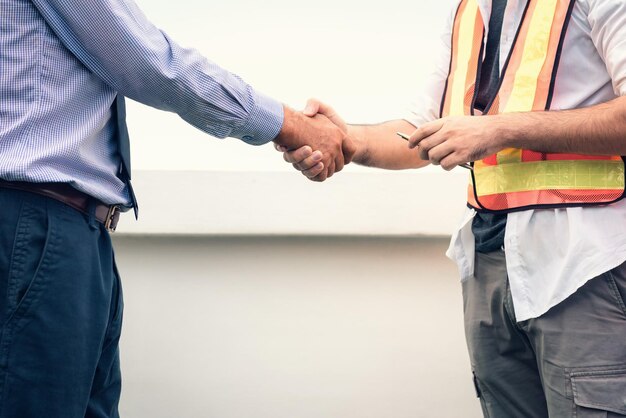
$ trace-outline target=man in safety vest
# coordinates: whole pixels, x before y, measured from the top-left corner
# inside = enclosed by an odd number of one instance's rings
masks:
[[[626,1],[620,0],[458,0],[447,26],[442,58],[424,93],[407,118],[371,126],[346,125],[329,106],[313,100],[308,103],[307,114],[323,113],[354,138],[359,148],[353,160],[360,164],[390,169],[418,168],[431,163],[448,170],[469,162],[471,166],[466,217],[453,237],[448,254],[458,265],[462,276],[466,335],[474,377],[485,417],[626,417],[626,213],[624,156],[626,152],[626,58]],[[303,148],[285,153],[286,159],[313,181],[323,169],[319,153]],[[406,143],[395,136],[396,131],[411,132],[408,152]]]

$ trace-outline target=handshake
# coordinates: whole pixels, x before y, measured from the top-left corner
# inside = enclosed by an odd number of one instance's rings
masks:
[[[346,123],[336,114],[332,108],[316,100],[310,99],[303,112],[297,112],[285,106],[285,114],[282,130],[274,140],[275,146],[278,151],[283,152],[285,161],[292,163],[295,169],[302,172],[309,180],[322,182],[340,170],[351,161],[357,149],[353,140],[348,136]]]
[[[509,147],[507,135],[503,135],[502,115],[477,118],[471,116],[447,117],[424,123],[417,128],[406,120],[394,120],[375,125],[347,125],[331,107],[316,100],[309,100],[303,113],[285,107],[285,116],[282,130],[274,140],[276,149],[284,154],[284,159],[311,180],[321,182],[342,169],[344,165],[352,161],[368,166],[394,170],[420,168],[432,163],[448,171],[460,166],[472,170],[472,166],[467,162],[480,160]],[[401,132],[412,132],[411,136]],[[405,140],[399,139],[397,134]]]

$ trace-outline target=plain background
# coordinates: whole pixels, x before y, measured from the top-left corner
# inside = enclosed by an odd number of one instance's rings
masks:
[[[480,405],[475,396],[463,332],[461,292],[454,267],[443,255],[447,240],[428,238],[233,237],[117,237],[115,243],[125,291],[125,322],[121,347],[123,377],[122,416],[134,418],[446,418],[480,418]]]
[[[365,2],[353,0],[267,0],[262,2],[250,0],[210,1],[202,0],[181,0],[174,2],[159,0],[139,0],[139,4],[150,19],[182,45],[196,48],[213,61],[237,74],[261,91],[297,109],[303,108],[308,98],[316,97],[329,103],[348,121],[354,123],[374,123],[403,117],[418,94],[438,55],[442,29],[455,0],[426,1],[390,0],[382,2]],[[280,160],[271,146],[260,149],[248,146],[235,139],[211,140],[203,133],[179,120],[178,116],[155,111],[143,106],[135,106],[131,103],[129,124],[133,135],[133,163],[136,170],[165,170],[290,171],[290,167]],[[349,167],[350,171],[363,169]]]
[[[172,116],[130,102],[129,111],[135,184],[142,209],[139,223],[125,216],[115,237],[117,259],[124,281],[126,307],[122,351],[124,383],[121,411],[124,417],[293,418],[361,418],[478,417],[480,408],[473,389],[463,335],[460,287],[454,264],[444,257],[448,238],[462,213],[467,173],[459,169],[447,174],[435,168],[395,173],[350,166],[323,185],[309,182],[292,170],[270,146],[252,147],[233,139],[215,140]],[[402,117],[432,67],[440,31],[453,0],[440,2],[393,0],[373,3],[341,0],[308,2],[280,0],[257,1],[139,0],[139,4],[151,20],[184,45],[193,46],[266,93],[299,109],[311,95],[331,103],[349,122],[370,123]]]

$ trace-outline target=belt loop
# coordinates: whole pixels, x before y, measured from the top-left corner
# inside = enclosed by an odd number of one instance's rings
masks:
[[[88,209],[87,207],[89,225],[92,229],[97,230],[99,227],[99,223],[96,214],[97,203],[94,199],[90,199],[88,203]]]

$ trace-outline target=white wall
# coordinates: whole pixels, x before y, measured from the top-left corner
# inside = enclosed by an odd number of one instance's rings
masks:
[[[318,0],[314,1],[276,0],[255,1],[247,0],[212,1],[198,0],[137,0],[149,18],[181,44],[194,47],[222,66],[238,74],[258,89],[296,108],[302,108],[309,97],[314,96],[329,102],[351,123],[372,123],[403,117],[408,106],[416,97],[434,61],[444,21],[456,0],[425,1],[389,0],[382,2],[368,2],[353,0]],[[291,171],[272,147],[250,147],[235,139],[215,140],[185,123],[175,116],[130,103],[129,116],[134,168],[142,170]],[[345,170],[354,171],[364,170],[353,165]]]
[[[474,418],[481,416],[478,401],[475,397],[463,334],[460,287],[453,264],[444,258],[446,239],[387,238],[147,237],[115,237],[118,263],[125,282],[125,322],[121,349],[124,384],[121,412],[124,417],[143,418]]]
[[[431,167],[418,172],[390,173],[351,166],[325,184],[308,183],[290,168],[270,146],[252,147],[232,139],[214,140],[172,116],[132,103],[128,106],[135,182],[141,207],[140,222],[134,223],[125,215],[115,238],[118,262],[124,278],[126,307],[122,354],[125,383],[121,408],[123,416],[135,418],[197,417],[218,418],[352,418],[479,417],[463,336],[460,290],[454,265],[443,257],[447,239],[435,238],[451,233],[462,211],[466,174],[460,169],[447,173]],[[302,107],[310,95],[331,103],[349,122],[370,123],[401,117],[431,68],[444,19],[453,0],[364,2],[353,0],[267,1],[137,0],[148,16],[182,44],[196,47],[213,60],[242,76],[257,88],[295,107]]]
[[[134,234],[253,235],[354,235],[362,236],[383,235],[423,235],[436,236],[449,235],[457,225],[465,206],[464,194],[468,182],[466,169],[458,168],[453,173],[416,171],[408,172],[356,172],[342,173],[322,184],[308,181],[297,172],[171,171],[139,171],[135,173],[134,182],[140,204],[140,222],[133,222],[130,215],[123,217],[118,227],[120,233]]]

